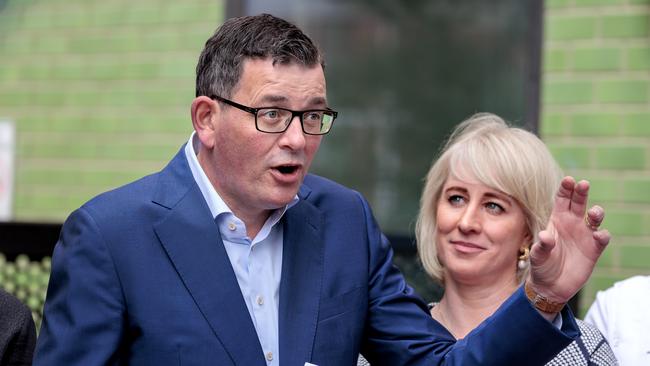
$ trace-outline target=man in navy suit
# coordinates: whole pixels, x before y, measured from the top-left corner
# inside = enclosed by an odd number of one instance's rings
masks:
[[[196,96],[190,109],[194,133],[170,163],[160,172],[94,198],[70,215],[65,224],[53,256],[52,271],[34,365],[143,365],[334,366],[355,365],[360,351],[374,365],[468,365],[543,364],[577,336],[577,328],[569,310],[542,312],[566,301],[584,284],[608,238],[601,238],[599,248],[586,240],[568,240],[553,251],[558,235],[537,246],[537,265],[529,282],[534,294],[532,303],[521,288],[495,315],[459,343],[437,328],[425,307],[392,264],[392,249],[377,227],[367,202],[360,194],[325,179],[307,173],[323,137],[331,128],[338,113],[328,107],[322,56],[311,40],[294,25],[269,15],[228,19],[206,43],[197,67]],[[587,191],[578,185],[564,189],[568,194],[557,202],[567,204],[584,199]],[[588,255],[581,255],[575,247],[587,247]],[[572,268],[561,267],[570,260]]]

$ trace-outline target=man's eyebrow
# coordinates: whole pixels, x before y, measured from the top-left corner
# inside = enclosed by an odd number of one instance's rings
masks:
[[[284,103],[288,102],[288,98],[284,96],[278,95],[264,95],[257,104],[261,103],[270,106],[276,104]],[[320,96],[314,97],[309,99],[307,104],[308,106],[323,107],[327,106],[327,102],[325,97]]]
[[[318,97],[314,97],[309,100],[309,105],[326,106],[327,104],[327,102],[325,98],[320,96]]]
[[[280,95],[266,95],[261,98],[259,102],[264,103],[276,103],[285,102],[289,99],[285,97]]]

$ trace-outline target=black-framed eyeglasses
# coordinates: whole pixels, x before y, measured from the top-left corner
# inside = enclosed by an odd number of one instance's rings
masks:
[[[296,111],[278,107],[272,107],[252,108],[215,95],[209,97],[227,104],[231,106],[254,115],[256,129],[261,132],[268,133],[281,133],[287,130],[294,117],[298,116],[304,133],[310,135],[323,135],[328,133],[331,129],[332,125],[338,114],[338,112],[328,109],[318,109],[312,110]]]

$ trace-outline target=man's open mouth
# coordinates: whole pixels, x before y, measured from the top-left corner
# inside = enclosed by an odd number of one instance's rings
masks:
[[[276,169],[281,173],[284,174],[292,174],[298,170],[299,166],[297,165],[282,165],[275,168]]]

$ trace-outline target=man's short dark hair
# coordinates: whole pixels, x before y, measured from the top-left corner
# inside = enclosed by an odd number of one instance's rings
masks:
[[[311,39],[296,26],[284,20],[268,14],[255,15],[229,19],[207,40],[198,62],[196,70],[196,96],[204,96],[216,95],[226,98],[230,97],[241,76],[242,64],[246,58],[271,58],[273,62],[283,64],[296,63],[311,67],[319,64],[324,68],[324,62],[321,52]]]

